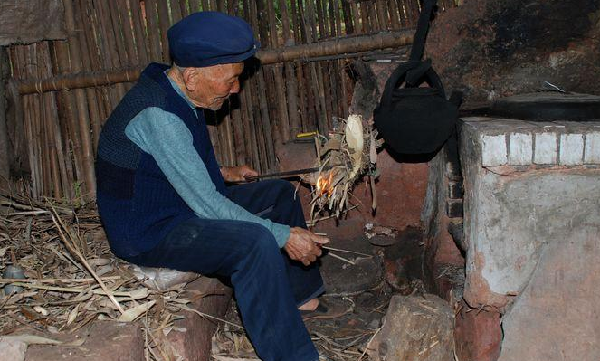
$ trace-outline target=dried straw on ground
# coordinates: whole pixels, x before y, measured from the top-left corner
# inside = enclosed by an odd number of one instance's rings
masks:
[[[170,331],[176,314],[187,308],[188,300],[181,297],[185,284],[180,284],[163,291],[149,289],[134,273],[130,264],[116,259],[110,252],[94,205],[79,206],[59,203],[53,200],[42,202],[2,192],[0,196],[0,271],[3,275],[7,265],[17,266],[24,271],[25,279],[0,279],[0,289],[10,284],[21,287],[22,291],[0,298],[0,335],[7,335],[16,331],[31,330],[48,335],[62,331],[72,332],[97,319],[109,319],[124,322],[139,322],[148,334],[147,352],[149,359],[164,359],[170,348],[162,342]]]

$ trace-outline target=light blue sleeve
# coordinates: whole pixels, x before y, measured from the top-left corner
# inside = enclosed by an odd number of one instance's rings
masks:
[[[271,231],[280,247],[284,246],[290,236],[290,226],[272,222],[250,213],[217,191],[215,186],[211,179],[203,161],[193,146],[193,139],[191,133],[182,120],[175,115],[159,108],[151,107],[143,110],[129,123],[125,131],[127,137],[143,150],[154,157],[158,165],[177,192],[191,209],[201,218],[214,219],[226,219],[259,223]]]

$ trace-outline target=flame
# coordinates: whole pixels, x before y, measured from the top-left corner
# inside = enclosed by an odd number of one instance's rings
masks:
[[[319,175],[316,185],[317,185],[317,191],[320,197],[326,194],[329,196],[331,196],[333,192],[334,188],[332,183],[333,179],[333,172],[329,172],[328,176]]]

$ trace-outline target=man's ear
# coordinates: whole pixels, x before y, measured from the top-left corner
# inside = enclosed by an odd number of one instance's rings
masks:
[[[187,90],[192,91],[196,90],[197,84],[199,84],[200,73],[198,68],[189,67],[185,68],[182,74],[183,79]]]

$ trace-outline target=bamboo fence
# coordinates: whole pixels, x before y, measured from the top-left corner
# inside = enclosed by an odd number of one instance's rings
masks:
[[[150,61],[170,63],[166,32],[170,25],[193,12],[210,10],[225,12],[245,18],[251,24],[262,47],[263,65],[243,83],[242,90],[226,109],[216,112],[206,112],[210,134],[220,165],[249,164],[262,173],[277,168],[276,149],[299,133],[316,130],[327,133],[333,117],[347,117],[353,82],[348,75],[348,53],[358,53],[409,44],[411,40],[410,31],[418,18],[419,0],[99,0],[63,0],[65,11],[65,26],[69,37],[64,41],[47,41],[26,45],[11,45],[8,50],[12,70],[13,94],[21,92],[12,131],[14,153],[24,164],[25,172],[31,175],[26,189],[31,197],[78,198],[83,201],[95,198],[94,158],[101,126],[128,89],[132,87],[141,69]],[[454,6],[452,0],[438,0],[442,9]],[[389,37],[395,37],[395,42],[385,42]]]

